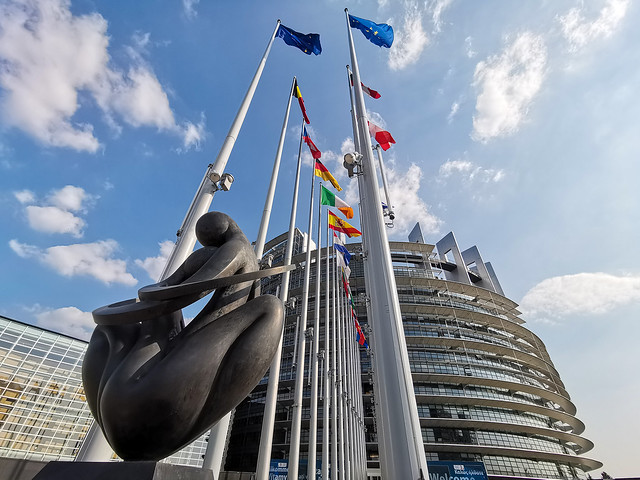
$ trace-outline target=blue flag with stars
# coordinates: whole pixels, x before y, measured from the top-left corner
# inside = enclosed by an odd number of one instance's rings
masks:
[[[319,34],[303,34],[295,31],[283,25],[280,25],[276,34],[276,36],[282,38],[287,45],[294,46],[298,48],[306,54],[309,55],[312,53],[318,55],[323,51],[320,42],[320,38]]]
[[[376,45],[383,47],[390,48],[393,42],[394,38],[393,28],[387,24],[378,24],[372,21],[353,16],[349,14],[349,20],[351,28],[357,28],[363,33],[366,38]]]

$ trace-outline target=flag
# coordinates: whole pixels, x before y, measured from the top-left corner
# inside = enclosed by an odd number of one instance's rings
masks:
[[[343,275],[344,275],[348,278],[349,276],[350,278],[351,270],[347,265],[344,258],[340,253],[336,252],[336,257],[338,265],[343,268],[342,269]]]
[[[344,274],[347,278],[350,277],[351,269],[350,271],[349,264],[352,256],[350,252],[346,248],[343,243],[339,239],[334,231],[334,248],[336,251],[336,257],[338,265],[342,267]]]
[[[303,34],[295,31],[283,25],[280,25],[275,36],[282,38],[287,45],[294,46],[298,48],[306,54],[309,55],[312,53],[318,55],[323,51],[320,42],[320,38],[318,34]]]
[[[304,141],[309,147],[312,157],[317,160],[321,157],[321,153],[310,138],[306,130],[306,127],[303,127],[303,139]]]
[[[316,158],[315,166],[315,175],[325,180],[330,182],[336,190],[341,191],[342,189],[338,182],[323,164],[317,158],[319,158],[319,154],[318,157],[313,157]],[[312,153],[313,156],[313,150]]]
[[[353,218],[354,214],[353,210],[348,204],[338,197],[324,186],[322,186],[321,191],[321,204],[324,205],[335,207],[343,213],[347,219]]]
[[[375,99],[381,98],[381,96],[377,91],[370,88],[366,86],[361,82],[361,86],[364,93]]]
[[[368,122],[369,131],[371,136],[374,137],[384,151],[388,150],[391,146],[391,143],[395,144],[395,141],[389,132],[384,130],[378,126],[370,122]]]
[[[375,99],[381,98],[381,95],[377,91],[370,88],[365,85],[361,81],[361,86],[364,93]],[[350,75],[351,79],[351,84],[353,87],[353,78],[352,74]]]
[[[369,347],[368,343],[359,323],[356,317],[354,317],[355,324],[356,330],[356,340],[358,344],[368,349]]]
[[[341,253],[346,265],[349,265],[352,255],[348,250],[344,244],[339,238],[337,234],[334,231],[334,247],[337,251]]]
[[[345,275],[342,271],[341,280],[342,278],[343,288],[345,292],[345,295],[349,301],[350,304],[353,305],[350,288],[349,283],[346,276]]]
[[[366,38],[376,45],[382,47],[390,48],[393,42],[394,38],[393,28],[387,24],[378,24],[369,20],[349,15],[349,22],[351,27],[359,29],[363,33]]]
[[[331,212],[329,212],[329,227],[335,231],[345,233],[349,237],[357,237],[362,235],[362,233],[354,227],[341,219]]]
[[[307,124],[310,124],[310,121],[307,115],[305,105],[304,107],[304,102],[299,88],[297,83],[297,79],[295,80],[294,89],[294,95],[298,100],[304,119]]]

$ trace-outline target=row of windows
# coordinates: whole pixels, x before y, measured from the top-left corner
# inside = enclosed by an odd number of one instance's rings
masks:
[[[455,308],[463,310],[476,312],[489,315],[506,320],[509,320],[507,316],[495,310],[486,308],[477,304],[469,303],[451,298],[446,298],[436,291],[432,289],[399,287],[398,290],[398,295],[400,303],[404,303],[425,304]]]
[[[559,440],[548,437],[530,436],[502,432],[478,430],[449,428],[422,428],[422,435],[424,443],[448,443],[474,445],[478,445],[542,451],[551,453],[568,454],[575,453],[566,447]]]
[[[473,398],[475,397],[511,401],[521,403],[541,406],[549,408],[553,408],[553,404],[539,396],[523,392],[518,392],[506,389],[501,389],[497,387],[469,385],[462,384],[430,383],[416,382],[414,385],[415,394],[428,395],[457,396]]]
[[[441,364],[431,364],[412,361],[410,354],[410,365],[412,373],[426,373],[463,376],[468,376],[506,381],[520,383],[546,389],[546,386],[540,382],[522,375],[512,374],[503,371],[487,368],[478,368],[474,366],[464,365],[454,365],[445,363]]]
[[[466,335],[472,336],[477,335],[482,339],[490,343],[496,343],[507,347],[534,354],[542,358],[547,358],[543,352],[541,352],[538,346],[525,339],[517,337],[513,334],[503,330],[473,322],[466,319],[452,317],[428,316],[412,314],[403,314],[403,321],[404,325],[419,326],[423,329],[433,330],[434,329],[442,333],[437,336],[451,336],[451,332],[454,332],[454,337]],[[435,336],[432,333],[425,336]]]
[[[549,375],[528,364],[504,357],[502,357],[480,350],[464,347],[460,349],[453,350],[445,350],[442,346],[432,345],[425,345],[417,346],[411,345],[408,350],[410,361],[421,362],[432,362],[437,361],[451,363],[466,366],[485,366],[491,369],[496,369],[502,371],[506,370],[518,374],[522,374],[539,379],[543,382],[541,385],[555,385],[555,383]]]
[[[513,424],[526,425],[545,428],[553,428],[553,424],[550,418],[532,413],[524,412],[514,412],[513,410],[498,408],[450,404],[418,404],[418,412],[420,417],[427,418],[440,418],[463,419],[498,422]]]
[[[582,479],[586,478],[584,471],[578,468],[564,464],[519,458],[500,456],[484,456],[483,459],[488,474],[499,475],[515,475],[532,476],[557,479],[571,479],[578,478]]]
[[[533,386],[562,394],[562,391],[556,386],[555,382],[542,378],[538,379],[538,375],[533,375],[529,369],[525,367],[514,371],[507,367],[514,363],[502,360],[500,365],[502,368],[490,366],[484,366],[487,362],[474,356],[470,356],[466,357],[457,364],[453,365],[448,363],[442,364],[424,364],[420,359],[420,355],[412,355],[410,350],[409,355],[411,363],[412,372],[423,373],[431,373],[451,375],[471,376],[501,380],[520,383]]]

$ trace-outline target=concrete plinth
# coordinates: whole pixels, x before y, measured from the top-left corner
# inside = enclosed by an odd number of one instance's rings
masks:
[[[50,462],[32,479],[36,480],[121,480],[214,480],[213,472],[206,470],[194,467],[181,466],[155,462]]]

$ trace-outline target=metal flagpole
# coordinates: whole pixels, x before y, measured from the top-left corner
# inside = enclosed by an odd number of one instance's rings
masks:
[[[347,400],[348,404],[349,445],[351,478],[355,478],[355,449],[354,426],[354,418],[353,373],[353,365],[352,346],[354,342],[353,335],[353,330],[351,326],[353,322],[348,297],[347,298],[347,311],[349,312],[348,316],[345,316],[346,332],[345,336],[348,372],[347,380],[348,394]]]
[[[316,278],[314,319],[312,351],[311,370],[310,415],[309,431],[308,454],[307,479],[315,479],[316,475],[317,439],[317,421],[318,399],[318,364],[319,360],[318,356],[320,331],[320,294],[321,290],[320,286],[321,272],[321,220],[322,204],[320,200],[318,202],[318,216],[316,268]]]
[[[354,94],[350,79],[351,79],[351,72],[347,65],[348,73],[348,86],[350,95],[352,124],[354,131],[354,137],[359,137],[357,124],[355,103],[354,98]],[[367,466],[366,461],[366,442],[364,438],[364,413],[362,417],[363,435],[363,445],[364,451],[363,458],[364,462],[363,466],[365,474]],[[372,272],[366,269],[364,270],[365,285],[371,285],[374,281],[371,277]],[[368,251],[367,239],[364,235],[362,236],[361,250],[363,253]],[[370,302],[364,301],[368,319],[372,317],[370,306]],[[356,144],[356,150],[361,152],[361,143]],[[361,219],[365,217],[362,212],[362,206],[359,204]]]
[[[312,177],[310,197],[309,216],[306,244],[305,276],[304,277],[302,298],[300,332],[298,342],[298,353],[293,409],[288,470],[288,478],[293,479],[298,479],[299,461],[299,457],[303,395],[305,343],[305,335],[307,327],[307,319],[308,299],[311,265],[311,251],[310,246],[312,235],[314,195],[315,177],[315,170],[312,168]]]
[[[330,355],[329,341],[330,337],[329,318],[329,296],[330,274],[329,261],[330,255],[329,226],[327,220],[326,235],[325,275],[325,305],[324,328],[324,348],[325,356],[323,376],[324,377],[323,408],[323,436],[322,459],[322,480],[329,480],[329,430],[330,432],[329,419],[331,402],[330,397],[329,373],[330,367]]]
[[[360,359],[361,357],[361,350],[359,345],[355,345],[355,363],[354,367],[356,376],[355,392],[357,415],[357,420],[356,424],[357,432],[356,445],[357,443],[358,471],[361,478],[365,476],[366,466],[362,448],[363,448],[363,436],[364,416],[363,405],[362,382],[362,372]]]
[[[383,478],[415,479],[428,477],[428,473],[406,345],[388,241],[385,228],[370,139],[359,71],[347,9],[345,9],[356,103],[356,111],[361,142],[361,173],[358,177],[363,233],[367,240],[364,265],[375,281],[367,285],[371,307],[370,323],[374,332],[372,337],[376,394],[381,471]]]
[[[352,407],[351,384],[352,384],[350,346],[351,338],[349,326],[351,317],[349,307],[349,300],[348,293],[346,290],[344,293],[343,314],[343,342],[345,370],[344,369],[345,413],[345,427],[348,440],[346,457],[348,461],[347,469],[348,479],[353,478],[353,439],[352,420],[353,414]],[[346,277],[346,272],[341,273]]]
[[[271,36],[262,58],[231,126],[216,158],[214,164],[210,165],[205,178],[193,201],[181,228],[176,243],[163,272],[162,280],[174,272],[193,250],[196,241],[195,232],[195,224],[202,214],[206,213],[210,206],[215,192],[225,186],[219,187],[218,182],[223,176],[227,163],[259,82],[281,21],[277,20],[275,28]]]
[[[262,217],[255,246],[256,258],[261,259],[269,223],[276,185],[279,172],[280,163],[284,141],[295,81],[295,77],[293,78],[285,115],[275,158],[273,168]],[[212,427],[209,437],[202,467],[210,469],[216,474],[221,470],[222,459],[229,429],[231,417],[231,411],[226,416],[221,419],[217,424]],[[227,160],[219,164],[222,165],[221,170],[216,170],[219,161],[226,144],[229,142],[232,148],[235,138],[228,135],[222,148],[215,165],[212,167],[213,175],[223,170]],[[275,37],[276,30],[273,35],[272,42]],[[243,119],[246,114],[246,110],[243,114]],[[262,61],[260,66],[264,67]],[[255,91],[255,85],[252,90]]]
[[[256,480],[268,480],[272,446],[280,371],[282,347],[283,340],[281,335],[280,343],[270,367],[265,405],[257,463]],[[288,266],[291,262],[293,249],[299,184],[301,165],[301,152],[303,140],[302,135],[303,119],[300,138],[295,181],[285,255],[284,264]],[[280,290],[280,298],[283,302],[287,302],[288,298],[290,271],[285,271],[282,276]],[[287,109],[287,119],[295,82],[295,76]],[[282,151],[282,141],[278,147],[278,153]],[[286,129],[286,119],[283,128],[282,138]]]
[[[279,171],[282,153],[286,132],[296,78],[294,75],[288,99],[287,105],[282,127],[276,154],[274,161],[273,169],[267,196],[265,200],[265,204],[255,246],[255,251],[259,260],[262,257],[270,218]]]
[[[386,171],[383,160],[382,153],[382,148],[378,143],[373,149],[377,151],[377,156],[384,188],[388,211],[388,215],[391,221],[395,219],[395,215],[392,209],[392,205],[391,200],[389,193],[387,180]]]
[[[331,330],[331,348],[332,352],[331,359],[332,364],[331,367],[332,393],[331,403],[332,409],[331,427],[332,431],[332,438],[331,442],[332,446],[331,459],[332,471],[331,473],[333,480],[338,480],[339,476],[343,474],[338,469],[338,409],[337,374],[337,328],[336,324],[337,312],[336,306],[337,284],[336,280],[337,264],[337,258],[334,248],[333,263],[332,307]]]
[[[348,479],[345,459],[345,432],[344,419],[345,415],[344,400],[344,376],[343,372],[344,358],[344,353],[342,345],[342,301],[341,286],[339,286],[337,300],[338,304],[337,313],[337,324],[338,366],[337,378],[339,409],[339,436],[340,456],[339,460],[340,476],[341,479]],[[341,282],[340,275],[341,268],[338,265],[336,273],[337,282]]]
[[[354,138],[354,144],[356,151],[360,152],[360,146],[361,144],[359,136],[359,132],[357,126],[357,122],[354,103],[352,95],[352,74],[348,64],[346,67],[347,71],[348,89],[349,87],[351,106],[351,112],[352,126]]]

